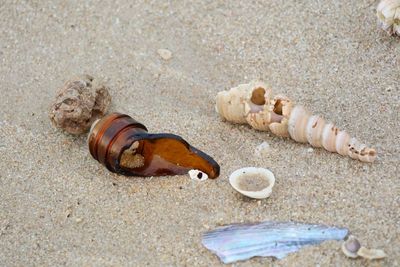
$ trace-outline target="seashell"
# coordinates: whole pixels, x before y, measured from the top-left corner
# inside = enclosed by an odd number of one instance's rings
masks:
[[[376,158],[377,154],[375,150],[367,146],[351,136],[347,133],[337,128],[333,123],[327,122],[320,116],[311,114],[303,107],[298,105],[294,105],[290,99],[281,95],[272,96],[272,91],[266,88],[264,83],[260,82],[252,82],[248,84],[242,84],[227,91],[218,92],[216,99],[216,109],[220,116],[231,122],[238,123],[247,123],[255,129],[263,131],[269,131],[278,136],[285,137],[289,137],[297,142],[308,143],[315,147],[321,147],[328,151],[333,152],[365,162],[373,162]]]
[[[201,151],[191,146],[183,139],[176,135],[163,133],[159,134],[149,134],[146,127],[129,116],[118,113],[113,113],[97,121],[91,128],[88,139],[89,150],[92,156],[109,170],[113,172],[131,176],[153,176],[187,174],[189,170],[194,169],[200,170],[206,174],[211,178],[216,178],[219,174],[219,166],[212,158]]]
[[[238,86],[233,88],[229,91],[223,91],[219,92],[216,98],[216,110],[221,116],[229,121],[237,123],[246,123],[246,115],[250,112],[260,111],[260,104],[269,102],[269,94],[270,90],[265,89],[266,87],[264,83],[257,81],[255,81],[249,84],[242,84]],[[250,91],[246,89],[250,86],[254,89]],[[250,98],[252,102],[245,101]]]
[[[221,261],[226,264],[248,259],[257,256],[265,257],[272,256],[281,259],[307,245],[316,245],[328,240],[343,240],[348,233],[347,228],[341,228],[315,224],[306,224],[294,222],[285,222],[265,221],[265,222],[250,224],[235,224],[224,226],[203,234],[202,239],[202,244],[208,249],[217,254]]]
[[[352,258],[356,258],[358,257],[357,253],[359,250],[361,246],[358,240],[352,235],[350,235],[347,240],[345,240],[342,244],[342,250],[344,254],[348,257]]]
[[[191,179],[194,180],[198,180],[203,181],[208,179],[208,175],[205,173],[201,171],[192,169],[188,173]]]
[[[400,0],[383,0],[378,4],[377,9],[377,14],[378,22],[383,30],[384,30],[390,35],[396,35],[400,36]]]
[[[373,260],[382,259],[386,257],[388,257],[387,256],[383,250],[377,249],[370,249],[363,247],[362,247],[358,250],[357,255],[359,256],[369,260]]]
[[[355,236],[350,235],[346,241],[342,243],[342,250],[344,254],[348,257],[353,258],[361,257],[370,260],[381,259],[386,257],[387,256],[383,250],[377,249],[369,249],[360,245],[360,243]]]
[[[275,178],[272,172],[267,169],[251,167],[246,168],[238,169],[231,174],[229,178],[229,182],[234,189],[240,193],[248,197],[258,199],[263,199],[269,197],[272,192],[273,187],[275,182]]]

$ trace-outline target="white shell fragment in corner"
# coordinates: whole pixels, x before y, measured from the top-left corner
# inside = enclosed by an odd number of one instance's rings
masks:
[[[240,193],[248,197],[258,199],[263,199],[269,197],[272,192],[273,187],[275,182],[275,178],[273,173],[267,169],[263,168],[250,167],[246,167],[235,171],[230,175],[229,180],[230,183],[233,188]]]
[[[395,35],[400,36],[400,0],[381,0],[381,1],[377,7],[377,12],[378,22],[382,29],[386,31],[389,35]]]
[[[198,180],[203,181],[208,179],[208,175],[205,173],[199,170],[197,170],[193,169],[188,172],[188,173],[191,179],[196,180]]]

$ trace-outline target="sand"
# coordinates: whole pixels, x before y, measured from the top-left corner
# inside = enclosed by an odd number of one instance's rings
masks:
[[[46,1],[3,1],[0,8],[0,263],[6,266],[58,265],[79,266],[219,266],[219,259],[201,245],[201,234],[220,225],[238,222],[269,220],[290,220],[348,227],[366,246],[384,249],[389,257],[371,266],[400,266],[400,187],[399,183],[400,125],[400,39],[391,37],[377,28],[375,14],[376,1],[209,1],[135,1],[134,5],[125,1],[77,1],[57,3]],[[214,157],[221,164],[221,175],[217,180],[193,181],[187,176],[152,178],[130,178],[110,173],[90,156],[86,144],[86,136],[69,136],[51,126],[47,110],[57,89],[68,79],[83,72],[104,79],[113,97],[111,110],[127,113],[146,125],[151,132],[169,132],[181,135],[189,142]],[[311,110],[322,115],[377,149],[379,156],[374,164],[366,164],[319,149],[309,150],[309,146],[255,131],[248,127],[221,122],[214,109],[214,96],[219,91],[255,79],[262,79],[275,90],[291,97]],[[354,266],[367,265],[367,261],[347,259],[340,251],[340,242],[332,241],[316,247],[307,248],[284,259],[258,258],[243,262],[237,266]],[[271,198],[262,201],[250,200],[240,195],[229,186],[228,175],[236,169],[245,166],[267,167],[275,173],[276,183]],[[254,149],[264,141],[270,145],[270,155],[260,159],[254,156]],[[157,52],[158,48],[171,50],[172,58],[164,61]]]

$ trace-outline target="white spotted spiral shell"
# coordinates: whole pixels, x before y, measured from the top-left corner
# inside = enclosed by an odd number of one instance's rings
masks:
[[[322,147],[328,151],[337,153],[365,162],[373,162],[376,158],[376,151],[372,148],[368,147],[338,128],[332,123],[327,122],[320,116],[311,114],[303,107],[298,105],[294,105],[290,99],[281,95],[272,96],[272,90],[266,88],[264,83],[258,81],[247,84],[242,84],[227,91],[218,92],[216,99],[216,109],[220,116],[229,121],[236,123],[247,123],[255,129],[263,131],[269,131],[278,136],[289,137],[298,142],[311,144],[314,147]]]

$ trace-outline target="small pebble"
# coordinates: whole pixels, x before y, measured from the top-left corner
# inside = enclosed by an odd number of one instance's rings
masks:
[[[315,150],[313,148],[309,148],[308,147],[307,152],[311,153]]]
[[[261,144],[256,147],[255,151],[255,155],[260,158],[267,157],[270,152],[270,145],[266,142],[262,142]]]
[[[167,49],[158,49],[157,52],[162,59],[165,60],[170,60],[172,57],[172,52]]]

